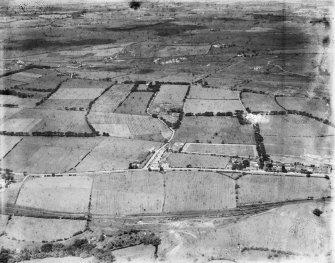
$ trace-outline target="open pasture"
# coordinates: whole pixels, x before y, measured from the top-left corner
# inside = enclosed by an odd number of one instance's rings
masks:
[[[330,106],[325,100],[321,99],[314,98],[300,97],[295,97],[289,96],[291,97],[277,97],[277,100],[280,105],[284,108],[288,110],[295,110],[309,113],[316,117],[324,119],[330,119],[331,115],[331,108]]]
[[[224,169],[227,165],[228,164],[230,159],[229,157],[215,156],[198,154],[176,153],[170,153],[167,158],[166,160],[170,167],[177,168],[193,167],[200,168],[219,168]]]
[[[281,157],[285,157],[291,159],[292,164],[297,161],[304,160],[313,164],[325,162],[332,163],[333,159],[334,151],[334,136],[318,137],[311,138],[305,137],[287,137],[285,138],[277,136],[264,136],[264,142],[266,153],[270,155],[273,160],[277,159]]]
[[[316,120],[304,116],[294,115],[274,115],[268,116],[268,122],[263,122],[259,124],[262,137],[263,136],[278,136],[286,138],[289,137],[300,137],[298,136],[307,137],[312,137],[330,135],[334,135],[334,128],[330,126]]]
[[[7,223],[8,219],[8,215],[6,215],[0,214],[0,236],[4,233]]]
[[[191,113],[195,114],[199,113],[212,112],[215,114],[219,112],[230,112],[234,113],[237,110],[244,111],[244,108],[240,101],[241,100],[221,100],[193,99],[186,99],[184,106],[184,110],[182,110],[186,113]]]
[[[98,145],[94,147],[88,155],[76,166],[75,170],[79,172],[83,171],[105,171],[117,169],[128,169],[130,163],[137,162],[144,162],[147,158],[151,156],[151,150],[158,149],[161,144],[155,142],[136,140],[132,140],[120,138],[109,137],[102,140]]]
[[[133,92],[128,96],[116,110],[115,112],[118,113],[130,114],[139,115],[147,115],[146,109],[151,98],[154,94],[154,92]]]
[[[90,112],[88,118],[91,123],[96,130],[100,131],[100,133],[107,132],[110,136],[140,139],[160,141],[167,139],[171,136],[171,131],[162,123],[157,119],[150,116],[133,115],[112,113],[96,112]]]
[[[248,174],[240,178],[235,182],[239,185],[238,194],[238,204],[248,204],[266,202],[264,203],[275,202],[281,202],[289,200],[306,199],[309,197],[318,198],[331,196],[330,181],[324,178],[316,177],[286,176]]]
[[[11,220],[10,219],[8,225],[6,228],[6,233],[8,237],[14,239],[22,241],[32,241],[36,242],[49,241],[55,241],[61,239],[66,239],[71,237],[77,232],[85,230],[86,222],[85,220],[78,220],[56,219],[49,219],[29,217],[13,216]]]
[[[72,177],[67,176],[65,177],[51,177],[31,178],[25,182],[21,190],[16,204],[19,205],[44,210],[74,213],[84,213],[88,211],[88,207],[92,184],[92,178],[84,176]]]
[[[1,144],[0,151],[0,159],[4,158],[8,152],[10,152],[15,145],[17,145],[22,139],[22,137],[6,136],[0,135],[0,146]]]
[[[29,132],[37,125],[41,122],[41,119],[27,118],[11,118],[13,119],[8,119],[0,123],[0,131],[13,132]]]
[[[257,94],[249,92],[242,92],[241,96],[241,100],[245,108],[249,108],[251,112],[258,111],[266,112],[273,111],[283,111],[283,110],[275,101],[274,97],[269,95],[261,94]]]
[[[167,85],[163,84],[165,85],[161,85],[160,89],[153,101],[150,108],[150,112],[153,113],[160,113],[163,109],[178,108],[182,108],[183,104],[183,100],[185,97],[188,89],[188,85]]]
[[[166,197],[165,201],[164,212],[198,211],[207,210],[217,210],[236,207],[235,190],[235,181],[228,177],[217,173],[207,172],[174,171],[164,173],[166,189]]]
[[[37,137],[25,137],[1,160],[0,165],[3,168],[9,168],[16,172],[21,172],[26,171],[29,173],[53,173],[64,172],[74,167],[93,147],[99,143],[100,139],[94,138],[84,138],[86,139],[69,137]]]
[[[191,85],[190,93],[189,94],[187,98],[192,99],[199,99],[214,100],[218,99],[219,100],[238,100],[239,98],[239,91],[233,91],[229,89],[217,88],[204,88],[200,85]]]
[[[142,213],[158,213],[162,212],[164,196],[163,177],[161,173],[142,171],[136,172],[117,173],[102,175],[95,175],[93,183],[91,203],[91,212],[94,218],[94,214],[111,215],[126,215]]]
[[[3,90],[12,88],[20,86],[26,84],[26,83],[19,81],[11,79],[9,76],[5,76],[5,77],[0,78],[0,90]]]
[[[25,98],[21,98],[16,96],[10,95],[1,95],[0,93],[0,105],[8,104],[17,105],[18,107],[27,108],[25,107],[29,108],[34,107],[36,103],[37,101],[38,103],[39,99]]]
[[[0,122],[1,124],[4,120],[8,119],[15,114],[21,110],[20,108],[14,108],[4,107],[0,107]]]
[[[66,80],[68,78],[64,76],[59,76],[54,72],[48,72],[47,74],[33,81],[32,82],[20,87],[20,89],[27,91],[29,90],[42,91],[51,91],[55,89],[62,82]]]
[[[96,111],[99,112],[110,112],[110,113],[114,112],[121,103],[125,100],[127,96],[131,91],[134,85],[135,84],[120,84],[118,85],[113,85],[112,87],[96,100],[91,109],[92,112]]]
[[[43,76],[42,75],[29,72],[21,71],[23,72],[20,72],[10,75],[10,79],[21,82],[26,83],[30,83],[34,81],[34,80],[39,78]]]
[[[92,132],[85,119],[85,112],[81,111],[67,111],[63,110],[41,109],[25,109],[10,116],[10,123],[12,122],[16,125],[15,123],[26,123],[25,119],[32,120],[36,125],[32,127],[29,131],[37,131],[41,132],[48,131],[54,131],[65,132],[69,131],[74,132],[85,132],[90,133]]]
[[[222,155],[227,156],[234,156],[247,157],[252,156],[250,157],[255,157],[258,155],[256,149],[256,145],[236,144],[219,144],[197,143],[186,143],[182,150],[182,152],[189,153],[210,154]]]
[[[161,57],[180,56],[190,56],[207,54],[211,46],[209,45],[172,45],[170,46],[166,46],[158,50],[158,51],[155,56]]]
[[[180,127],[176,132],[173,140],[180,142],[188,142],[192,143],[197,142],[201,143],[226,144],[255,144],[254,133],[252,125],[240,125],[237,118],[231,117],[220,117],[188,116],[184,116],[182,123]]]

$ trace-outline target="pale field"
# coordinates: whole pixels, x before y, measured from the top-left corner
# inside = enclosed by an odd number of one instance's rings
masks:
[[[89,112],[88,119],[93,126],[97,130],[101,133],[110,131],[114,131],[116,127],[117,129],[118,133],[114,134],[110,134],[111,136],[116,135],[123,137],[129,138],[128,129],[130,130],[131,138],[139,139],[144,138],[161,141],[161,140],[168,139],[171,135],[171,131],[162,123],[157,119],[153,118],[150,116],[133,115],[112,113],[96,112]],[[119,127],[120,128],[127,133],[122,134],[118,131]],[[99,128],[104,128],[100,131]],[[110,129],[108,125],[112,126]],[[103,126],[99,125],[103,124]],[[115,127],[115,123],[117,126]],[[122,125],[121,127],[118,125]],[[128,126],[127,130],[126,126]],[[94,125],[99,124],[96,126]]]
[[[1,144],[0,151],[0,159],[4,158],[7,153],[11,151],[14,146],[22,140],[22,137],[6,136],[0,135],[0,146]]]
[[[60,110],[67,110],[64,108],[76,108],[77,111],[81,109],[79,108],[84,108],[81,110],[87,110],[91,101],[93,101],[90,99],[47,99],[47,100],[37,107],[35,108],[40,109],[48,109],[53,110],[51,109]]]
[[[156,54],[157,57],[163,57],[178,56],[182,56],[197,55],[206,54],[209,50],[211,46],[209,45],[200,46],[194,45],[195,46],[189,45],[190,46],[185,45],[182,45],[178,46],[164,46],[166,47],[160,49]]]
[[[297,199],[306,199],[310,197],[318,198],[331,196],[330,181],[324,178],[316,177],[273,176],[269,175],[264,175],[250,174],[238,179],[236,183],[241,187],[238,190],[238,204],[247,204],[265,202],[279,202]]]
[[[271,111],[283,111],[284,109],[279,106],[276,102],[273,96],[268,95],[251,93],[247,92],[242,92],[241,99],[244,106],[252,111],[262,111],[266,112]]]
[[[160,89],[153,101],[150,108],[150,112],[156,113],[160,112],[160,107],[164,106],[164,104],[168,105],[170,107],[176,107],[181,108],[183,105],[183,100],[185,96],[188,89],[188,85],[167,85],[163,84],[165,85],[161,85]]]
[[[26,72],[22,71],[24,72],[20,72],[10,75],[10,79],[17,81],[23,82],[26,83],[30,83],[36,79],[37,79],[43,76],[39,74],[29,73],[31,72]]]
[[[170,153],[168,157],[167,158],[167,162],[169,163],[170,167],[186,167],[191,164],[191,167],[208,168],[220,168],[222,169],[226,167],[229,162],[230,158],[229,157],[225,157],[206,155],[197,154],[177,153]]]
[[[245,157],[250,156],[254,157],[258,155],[257,153],[256,146],[254,145],[250,145],[228,144],[209,144],[187,143],[183,148],[182,152],[186,152],[208,154],[215,154],[229,156],[238,156]]]
[[[8,119],[0,123],[0,131],[15,132],[29,132],[31,131],[42,122],[42,119],[26,118],[15,118],[11,119]]]
[[[38,103],[39,99],[25,98],[20,98],[16,96],[8,95],[1,95],[0,93],[0,104],[12,104],[17,105],[24,108],[27,107],[27,108],[34,107],[36,103],[37,101]]]
[[[85,88],[85,89],[86,90],[82,90],[82,93],[85,94],[88,92],[86,89],[93,89],[92,91],[89,91],[91,97],[93,92],[94,95],[94,92],[93,90],[101,90],[100,91],[105,89],[112,85],[112,83],[107,81],[99,81],[84,79],[70,79],[63,83],[60,89],[61,90],[75,89],[74,90]],[[68,94],[63,94],[66,95]]]
[[[77,171],[105,171],[117,169],[128,169],[130,163],[137,161],[141,162],[144,161],[149,154],[149,150],[158,149],[161,144],[155,142],[135,140],[131,140],[119,138],[114,138],[110,137],[105,139],[104,139],[95,147],[92,150],[80,163],[75,169]]]
[[[121,84],[119,85],[114,85],[106,92],[100,97],[96,100],[91,109],[92,112],[96,111],[99,112],[110,112],[110,113],[114,112],[119,105],[125,100],[127,96],[131,91],[132,87],[133,88],[134,84]]]
[[[47,131],[56,131],[65,132],[69,131],[76,132],[85,132],[90,133],[92,132],[87,123],[85,119],[85,112],[81,111],[68,111],[62,110],[40,109],[26,109],[11,115],[10,119],[33,119],[38,120],[42,119],[31,131],[38,131],[42,132]]]
[[[1,160],[0,165],[3,168],[8,168],[13,170],[16,172],[41,173],[64,172],[72,168],[81,161],[82,158],[94,147],[102,140],[98,138],[89,138],[81,139],[83,138],[60,137],[24,137],[6,156],[5,158]]]
[[[0,107],[0,123],[1,123],[5,120],[10,118],[12,116],[22,110],[19,108],[14,108]]]
[[[95,130],[104,132],[109,134],[109,136],[113,137],[132,138],[134,138],[133,137],[129,128],[127,124],[110,124],[106,123],[100,124],[96,124],[94,123],[93,125],[95,129]]]
[[[200,85],[191,85],[190,93],[189,94],[187,98],[192,99],[212,99],[233,100],[238,100],[239,98],[239,91],[233,91],[228,89],[212,88],[204,88]]]
[[[184,116],[182,123],[180,127],[176,132],[173,140],[180,142],[188,142],[193,143],[197,140],[202,143],[205,143],[209,141],[212,143],[233,144],[255,144],[254,133],[253,127],[250,125],[240,125],[237,118],[231,117],[216,117],[194,116]]]
[[[48,257],[50,258],[38,259],[32,259],[28,261],[22,261],[22,263],[99,263],[99,260],[98,260],[93,257],[85,258],[69,256],[69,257],[58,258]]]
[[[95,175],[93,183],[91,202],[91,213],[93,214],[114,215],[127,215],[141,213],[158,213],[162,212],[163,202],[164,197],[163,178],[161,173],[143,171],[139,172],[116,173],[103,175]]]
[[[306,137],[313,137],[325,135],[334,135],[334,128],[330,126],[318,121],[304,116],[292,115],[271,115],[267,117],[268,122],[263,122],[259,124],[262,137],[263,136],[280,136],[285,138],[285,139],[289,136],[295,137],[299,136]]]
[[[166,197],[165,201],[164,212],[198,211],[205,210],[217,210],[236,207],[235,190],[235,181],[225,176],[220,174],[208,172],[194,172],[188,171],[184,172],[180,171],[174,171],[164,173],[166,189]]]
[[[294,110],[306,112],[311,114],[314,116],[324,119],[329,119],[331,116],[331,108],[329,104],[324,100],[320,99],[314,99],[299,97],[277,97],[277,100],[279,104],[283,107],[288,110]]]
[[[4,188],[1,190],[0,191],[0,204],[4,205],[9,204],[15,204],[15,202],[19,193],[21,183],[11,183],[8,188]]]
[[[4,232],[7,224],[8,219],[8,215],[6,215],[0,214],[0,234],[1,236]],[[1,191],[0,193],[1,195]]]
[[[16,204],[33,208],[55,211],[74,213],[83,213],[87,212],[92,184],[92,178],[84,176],[72,177],[67,176],[65,177],[53,177],[35,178],[27,180],[24,184],[21,190]]]
[[[218,112],[230,112],[234,113],[237,109],[238,110],[244,111],[244,108],[240,101],[241,100],[222,100],[214,99],[216,100],[194,99],[186,99],[183,111],[186,113],[195,113],[193,114],[199,113],[212,112],[215,114]]]
[[[267,154],[274,158],[285,157],[289,157],[294,161],[295,158],[301,158],[313,163],[324,162],[332,162],[334,153],[334,136],[316,137],[312,139],[308,137],[290,137],[268,136],[264,136],[264,143]]]
[[[55,92],[49,99],[52,100],[92,100],[100,95],[105,89],[104,87],[99,88],[101,87],[96,88],[94,87],[94,83],[90,88],[86,87],[85,88],[77,87],[76,88],[72,87],[62,87]],[[108,85],[106,85],[107,89]]]
[[[14,238],[21,241],[32,241],[36,242],[49,241],[54,241],[60,239],[64,239],[72,237],[76,232],[83,231],[86,225],[86,220],[78,220],[56,219],[50,219],[27,217],[13,216],[11,220],[10,219],[8,225],[6,228],[6,233],[9,238]]]

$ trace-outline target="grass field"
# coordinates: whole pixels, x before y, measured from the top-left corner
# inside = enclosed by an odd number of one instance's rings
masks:
[[[168,162],[170,167],[189,167],[210,168],[220,168],[222,169],[226,167],[229,162],[230,158],[229,157],[225,157],[206,155],[197,154],[177,153],[170,153],[167,158],[167,164]]]
[[[43,76],[42,75],[29,72],[21,71],[23,72],[20,72],[10,75],[10,79],[17,81],[23,82],[26,83],[30,83],[34,81],[34,80],[39,78]]]
[[[237,118],[231,117],[211,117],[197,116],[199,117],[191,116],[184,116],[181,126],[175,133],[174,140],[179,142],[195,142],[206,143],[210,141],[211,143],[234,144],[255,144],[253,127],[250,125],[240,125]]]
[[[15,202],[19,193],[19,188],[20,190],[21,183],[11,183],[8,188],[5,188],[0,191],[0,202],[2,205],[11,204],[15,204]]]
[[[1,160],[0,165],[3,168],[8,168],[13,170],[16,172],[21,172],[26,171],[32,173],[53,173],[64,172],[72,168],[95,146],[101,141],[101,139],[95,138],[86,138],[84,139],[80,138],[58,137],[24,137],[16,146],[16,147],[9,152],[4,159]]]
[[[37,101],[38,103],[39,99],[25,98],[21,98],[16,96],[10,95],[0,95],[0,105],[9,104],[16,105],[20,107],[26,108],[34,107],[36,103]]]
[[[85,112],[79,111],[51,110],[53,109],[26,109],[11,115],[10,119],[5,122],[10,121],[9,123],[13,122],[14,125],[19,125],[20,129],[28,129],[23,124],[27,122],[25,119],[29,120],[33,120],[32,123],[36,123],[36,125],[32,127],[28,127],[30,131],[38,131],[42,132],[47,131],[56,131],[65,132],[69,131],[76,132],[85,132],[90,133],[92,132],[87,123],[85,119]]]
[[[12,150],[12,148],[22,140],[22,137],[5,136],[1,135],[0,136],[0,146],[1,144],[0,151],[0,159],[2,159],[6,154]]]
[[[49,241],[54,241],[60,239],[64,239],[72,237],[74,233],[85,230],[86,220],[77,220],[55,219],[48,219],[28,217],[13,216],[6,228],[6,233],[8,237],[14,239],[22,241],[32,241],[36,242]]]
[[[139,115],[147,115],[147,114],[146,110],[149,102],[154,93],[152,92],[133,92],[128,96],[126,100],[123,101],[121,105],[117,108],[115,112],[118,113],[130,114]]]
[[[0,123],[1,123],[5,120],[10,118],[12,116],[22,110],[19,108],[14,108],[0,107]]]
[[[330,106],[325,100],[313,98],[311,99],[304,97],[277,97],[277,100],[279,104],[283,107],[288,110],[295,110],[309,113],[316,117],[318,117],[324,119],[329,119],[331,116],[331,108]]]
[[[35,178],[27,180],[24,184],[21,190],[17,201],[17,205],[20,205],[34,208],[54,211],[79,213],[83,213],[87,212],[92,184],[92,178],[84,176],[74,177],[65,176],[67,177],[53,177]]]
[[[164,175],[166,187],[166,197],[165,201],[164,212],[170,212],[204,210],[217,210],[236,207],[235,190],[235,181],[225,176],[216,173],[206,172],[188,172],[174,171],[172,172],[168,172]]]
[[[42,121],[41,119],[27,118],[11,118],[13,119],[8,119],[0,123],[0,131],[13,132],[29,132],[35,127]]]
[[[80,163],[75,169],[77,171],[97,171],[119,169],[127,169],[130,163],[135,162],[142,162],[151,156],[150,151],[154,149],[158,149],[161,144],[159,143],[147,141],[133,140],[118,138],[108,137],[110,138],[103,139],[98,145],[94,147],[91,151]]]
[[[188,98],[191,99],[200,99],[217,100],[215,99],[222,100],[239,100],[239,92],[237,91],[233,91],[228,89],[212,88],[204,88],[200,85],[191,85],[190,94],[189,92]]]
[[[292,115],[275,115],[273,116],[268,116],[268,122],[260,123],[260,128],[262,136],[280,136],[286,138],[291,136],[295,137],[300,136],[313,137],[327,135],[334,135],[334,128],[330,126],[318,121],[304,116]]]
[[[127,96],[131,91],[132,87],[133,88],[134,84],[120,84],[118,85],[114,85],[98,99],[96,100],[91,109],[91,111],[103,112],[107,112],[111,113],[115,111],[120,104],[125,100]]]
[[[275,176],[267,175],[248,174],[239,179],[236,183],[241,187],[238,190],[238,204],[248,204],[264,202],[278,202],[297,199],[306,199],[310,197],[318,198],[331,196],[330,181],[324,178],[312,177]]]
[[[0,236],[4,233],[7,223],[8,219],[8,215],[2,215],[1,213],[0,218]]]
[[[246,157],[250,156],[254,157],[258,155],[256,150],[256,146],[254,145],[250,145],[228,144],[215,144],[195,143],[187,143],[183,148],[182,152],[196,153],[207,154],[213,154],[229,156],[237,156]]]
[[[163,178],[162,174],[152,172],[143,171],[139,172],[116,173],[105,175],[98,175],[94,176],[91,204],[91,213],[93,214],[119,215],[123,215],[139,213],[160,213],[162,210],[164,195],[163,182]]]
[[[269,95],[251,93],[249,92],[242,92],[241,97],[242,103],[244,104],[245,108],[250,108],[251,112],[258,111],[262,111],[266,112],[271,111],[283,111],[283,110],[275,101],[274,97]]]
[[[91,112],[88,116],[89,120],[95,129],[101,133],[106,132],[113,137],[119,137],[139,139],[158,141],[162,141],[169,138],[171,135],[171,131],[162,123],[157,119],[147,116],[133,115],[112,113],[96,112]]]
[[[56,72],[48,72],[47,74],[37,79],[36,79],[32,82],[25,85],[21,87],[24,90],[46,90],[51,91],[55,89],[61,82],[67,79],[67,77],[63,76],[57,76]]]
[[[209,51],[210,47],[210,45],[202,45],[204,46],[198,45],[180,45],[178,46],[166,46],[162,48],[158,51],[156,55],[159,57],[181,56],[200,55],[205,54]]]
[[[188,85],[167,85],[163,85],[162,84],[158,93],[154,99],[152,105],[151,103],[150,112],[153,113],[160,113],[160,112],[165,110],[165,111],[172,108],[182,108],[183,106],[183,100],[185,97],[188,89]]]
[[[184,112],[187,113],[192,113],[196,114],[199,113],[212,112],[215,114],[218,112],[234,112],[237,110],[245,111],[243,106],[239,100],[220,100],[190,99],[186,99],[184,106]]]

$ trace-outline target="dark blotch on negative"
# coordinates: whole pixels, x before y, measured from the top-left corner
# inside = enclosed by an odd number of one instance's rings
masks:
[[[129,3],[129,7],[135,10],[139,9],[141,5],[141,2],[139,1],[132,1]]]

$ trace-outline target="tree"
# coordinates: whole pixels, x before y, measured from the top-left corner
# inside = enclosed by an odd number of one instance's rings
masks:
[[[282,165],[281,169],[283,173],[287,173],[287,171],[285,165]]]
[[[317,216],[319,216],[324,212],[317,208],[313,210],[313,214]]]

